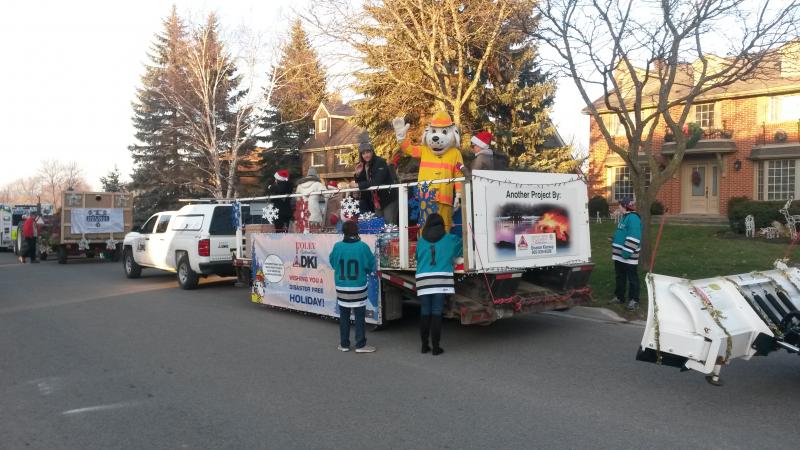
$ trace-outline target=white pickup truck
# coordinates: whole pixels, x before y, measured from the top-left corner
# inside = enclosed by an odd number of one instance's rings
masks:
[[[141,228],[136,228],[125,236],[123,246],[123,262],[125,273],[128,278],[140,278],[142,268],[154,268],[177,273],[179,287],[186,289],[194,289],[198,286],[199,277],[208,275],[233,276],[235,272],[232,262],[232,251],[235,247],[236,239],[231,206],[218,204],[189,204],[176,211],[162,212],[152,215]]]

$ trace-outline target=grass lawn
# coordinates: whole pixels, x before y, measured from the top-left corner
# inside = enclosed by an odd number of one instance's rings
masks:
[[[654,273],[694,279],[723,275],[730,275],[772,268],[775,260],[783,257],[789,245],[789,239],[766,240],[762,239],[749,239],[733,233],[727,228],[666,224],[663,233],[655,262]],[[600,224],[592,223],[590,227],[591,232],[592,256],[595,266],[590,283],[594,293],[594,305],[608,307],[630,318],[624,308],[607,304],[614,297],[614,272],[609,239],[613,234],[616,224],[610,221]],[[639,269],[642,280],[641,305],[643,311],[647,307],[647,293],[644,281],[644,275],[649,266],[649,261],[640,261]],[[797,245],[790,256],[793,261],[800,259],[800,245]],[[652,235],[654,240],[659,226],[654,225]],[[645,316],[644,311],[639,312],[639,316]]]

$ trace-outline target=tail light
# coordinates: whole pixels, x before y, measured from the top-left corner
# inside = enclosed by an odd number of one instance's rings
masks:
[[[198,241],[198,255],[204,257],[209,257],[210,255],[210,239],[202,239]]]

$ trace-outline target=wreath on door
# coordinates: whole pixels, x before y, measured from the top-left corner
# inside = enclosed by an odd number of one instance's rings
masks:
[[[700,185],[702,181],[701,176],[699,172],[700,171],[696,169],[694,170],[693,170],[691,179],[693,186],[700,186]]]

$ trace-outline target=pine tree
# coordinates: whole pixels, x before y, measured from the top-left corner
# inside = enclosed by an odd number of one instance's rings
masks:
[[[172,209],[177,206],[177,200],[183,196],[192,196],[191,183],[197,174],[185,159],[186,150],[191,146],[182,131],[186,123],[166,97],[169,92],[181,92],[185,90],[184,79],[185,70],[184,57],[188,39],[186,28],[174,5],[171,13],[164,21],[164,30],[156,36],[149,55],[150,61],[142,77],[141,86],[137,91],[137,100],[133,103],[135,135],[137,142],[129,147],[135,165],[132,175],[131,189],[137,193],[135,204],[136,221],[141,221],[156,211]]]
[[[273,85],[269,101],[269,109],[267,115],[263,118],[262,125],[266,132],[265,139],[271,143],[262,153],[263,175],[265,181],[269,182],[277,169],[288,169],[292,177],[300,175],[301,161],[299,150],[313,133],[313,114],[326,95],[327,84],[325,71],[299,19],[294,22],[290,34],[290,39],[283,48],[280,61],[272,70]]]
[[[116,164],[114,167],[107,175],[100,178],[100,181],[104,192],[119,192],[123,191],[125,186],[120,180],[121,174]]]

